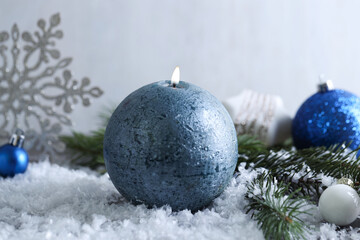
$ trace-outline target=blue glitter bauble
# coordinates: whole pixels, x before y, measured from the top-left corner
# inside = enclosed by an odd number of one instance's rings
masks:
[[[304,102],[298,111],[293,121],[292,132],[294,143],[297,148],[304,148],[316,146],[325,146],[329,147],[330,145],[346,143],[349,144],[351,141],[350,149],[356,149],[360,144],[360,98],[353,94],[343,90],[335,89],[316,93]]]
[[[23,173],[26,171],[28,164],[29,161],[27,152],[22,148],[17,146],[14,146],[10,144],[7,144],[0,147],[0,175],[4,177],[11,177],[19,173]]]
[[[232,177],[237,161],[238,156],[236,132],[232,120],[223,106],[216,98],[206,91],[192,84],[181,81],[175,88],[167,81],[160,81],[143,87],[137,90],[124,99],[112,115],[107,127],[104,140],[104,155],[106,168],[114,185],[123,196],[134,203],[144,203],[149,206],[162,206],[167,204],[171,206],[173,210],[180,210],[184,209],[197,210],[209,204],[215,198],[222,193]]]

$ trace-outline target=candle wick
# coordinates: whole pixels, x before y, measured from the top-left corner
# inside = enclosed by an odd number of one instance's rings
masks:
[[[176,83],[174,83],[172,84],[173,88],[176,88]]]

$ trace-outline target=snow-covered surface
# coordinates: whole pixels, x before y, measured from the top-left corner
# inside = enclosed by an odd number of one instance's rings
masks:
[[[246,190],[246,181],[253,179],[259,173],[241,168],[239,177],[234,177],[230,185],[222,195],[216,199],[212,205],[206,209],[193,214],[189,211],[172,212],[170,206],[156,209],[148,209],[143,205],[135,206],[126,201],[117,191],[109,179],[107,175],[99,176],[88,171],[78,170],[72,170],[45,162],[30,164],[26,173],[10,178],[0,180],[0,239],[126,239],[248,239],[263,239],[262,233],[250,216],[245,214],[243,209],[246,203],[244,197]],[[357,228],[336,232],[334,224],[317,224],[321,217],[317,216],[312,220],[315,230],[309,238],[334,239],[360,239]]]

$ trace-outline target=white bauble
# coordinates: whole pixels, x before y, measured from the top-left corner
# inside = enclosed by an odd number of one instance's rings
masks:
[[[333,223],[340,226],[344,226],[350,224],[355,221],[359,214],[360,200],[358,193],[351,187],[347,185],[343,184],[338,184],[329,187],[324,191],[320,197],[319,202],[319,209],[322,216],[327,222]]]
[[[225,100],[223,104],[229,113],[234,122],[236,129],[238,135],[248,134],[256,137],[268,146],[272,146],[281,143],[290,137],[291,137],[291,127],[292,119],[289,113],[284,107],[283,100],[277,95],[264,94],[249,90],[244,90],[238,95]]]

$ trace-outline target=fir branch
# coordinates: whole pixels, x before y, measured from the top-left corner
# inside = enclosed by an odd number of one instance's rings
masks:
[[[97,169],[104,166],[103,151],[103,143],[105,128],[102,128],[93,132],[89,136],[79,132],[73,132],[71,136],[61,136],[60,138],[66,145],[68,149],[72,150],[73,155],[72,162],[73,164],[78,165],[85,166],[89,167],[93,169]]]
[[[348,146],[343,147],[339,145],[335,145],[328,148],[323,147],[313,148],[309,148],[296,151],[291,151],[294,158],[298,155],[304,159],[306,164],[316,173],[323,173],[328,176],[336,178],[347,177],[352,179],[353,181],[358,182],[360,181],[360,158],[356,158],[356,155],[359,150],[360,149],[356,149],[352,151],[348,151],[347,148]]]
[[[239,135],[238,138],[238,148],[239,154],[243,154],[248,155],[255,153],[260,154],[258,153],[263,153],[268,152],[268,151],[264,143],[261,142],[261,141],[250,135],[245,135]]]
[[[269,175],[263,174],[251,182],[247,187],[246,199],[249,201],[245,208],[247,213],[252,212],[252,218],[256,221],[263,232],[266,239],[306,239],[304,235],[309,229],[300,217],[302,215],[307,215],[309,214],[305,208],[307,205],[307,197],[295,197],[300,190],[298,189],[286,196],[285,194],[289,192],[289,185],[287,185],[282,182],[277,182],[276,179]]]
[[[105,107],[103,111],[98,115],[101,120],[101,127],[97,130],[92,132],[88,135],[78,132],[72,132],[72,135],[66,136],[61,136],[60,138],[66,145],[67,149],[71,150],[73,157],[71,161],[74,165],[86,166],[96,170],[100,170],[100,172],[105,172],[104,168],[103,149],[103,144],[105,129],[110,118],[115,108],[113,107]]]
[[[290,183],[289,189],[293,191],[301,187],[299,194],[313,196],[313,200],[317,201],[325,187],[322,185],[322,181],[317,175],[322,174],[335,178],[347,177],[359,183],[360,178],[360,170],[359,166],[360,162],[360,158],[353,158],[358,150],[359,149],[347,153],[345,147],[333,146],[329,148],[319,147],[297,150],[286,151],[282,150],[277,152],[271,151],[267,153],[256,155],[256,153],[251,153],[248,157],[244,158],[240,156],[239,161],[243,161],[247,163],[247,167],[258,168],[264,168],[268,169],[270,174],[277,178],[278,180]]]
[[[261,154],[266,154],[269,152],[264,143],[254,137],[250,135],[245,134],[243,135],[238,135],[238,148],[239,158],[236,167],[235,171],[237,170],[240,163],[247,160],[249,158],[253,159],[254,158]]]

